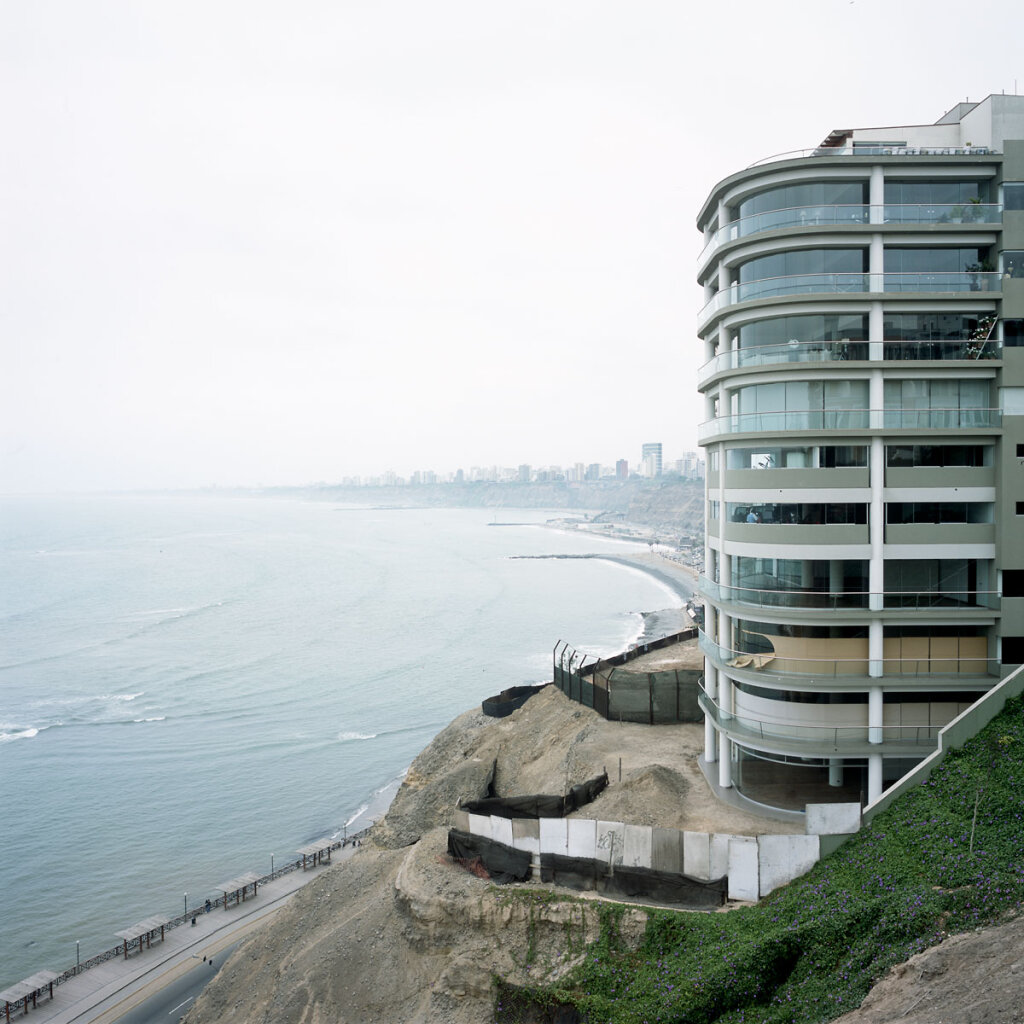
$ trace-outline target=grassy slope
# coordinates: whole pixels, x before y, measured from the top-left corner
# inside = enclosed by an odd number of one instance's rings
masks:
[[[888,968],[951,934],[995,920],[1024,902],[1024,704],[1019,698],[961,751],[952,752],[926,783],[902,798],[807,875],[777,891],[756,906],[720,915],[653,911],[641,949],[630,952],[615,942],[614,913],[608,913],[602,939],[590,949],[586,960],[558,990],[499,994],[496,1022],[534,1019],[525,1004],[575,1004],[586,1020],[597,1022],[816,1022],[829,1020],[855,1007]]]

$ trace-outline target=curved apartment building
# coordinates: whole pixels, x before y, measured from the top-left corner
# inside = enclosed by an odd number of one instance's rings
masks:
[[[706,770],[757,804],[797,811],[810,802],[872,800],[935,747],[937,731],[1024,659],[1024,97],[992,96],[978,104],[961,104],[933,125],[833,131],[815,150],[775,157],[729,176],[714,186],[697,219],[706,243],[697,267],[706,302],[698,318],[705,359],[698,376],[706,412],[700,435],[707,466],[705,575],[702,579]]]

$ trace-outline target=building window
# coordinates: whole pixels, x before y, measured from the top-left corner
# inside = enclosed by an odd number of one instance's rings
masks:
[[[903,182],[886,180],[884,188],[884,201],[886,205],[922,205],[969,204],[984,203],[988,201],[988,183],[976,181],[923,181],[915,180]]]
[[[1024,320],[1020,319],[1007,319],[1002,321],[1003,331],[1003,343],[1005,347],[1024,347]]]
[[[1024,210],[1024,183],[1018,182],[1008,182],[1003,184],[1003,206],[1005,211],[1015,211]]]
[[[950,445],[890,445],[886,447],[886,465],[893,468],[946,467],[979,467],[991,464],[992,447],[983,445]]]
[[[884,313],[883,336],[885,340],[927,341],[946,340],[962,340],[969,339],[983,318],[991,316],[989,313],[978,312],[974,313],[914,313],[906,314]]]
[[[987,502],[891,502],[886,504],[885,515],[887,524],[899,525],[912,524],[975,524],[992,522],[992,504]]]
[[[1002,257],[1003,272],[1005,277],[1016,278],[1024,278],[1024,250],[1003,250]]]
[[[772,211],[791,213],[794,209],[821,206],[850,205],[864,205],[867,201],[867,182],[812,182],[788,185],[766,190],[744,200],[737,207],[738,218],[743,218]]]
[[[826,315],[816,314],[779,317],[752,322],[740,327],[737,333],[738,348],[743,349],[806,343],[866,340],[868,336],[867,316],[859,314]]]
[[[1002,662],[1005,664],[1020,664],[1024,663],[1024,636],[1004,636],[1002,639]]]
[[[1024,502],[1019,501],[1015,503],[1015,515],[1024,515]]]
[[[1004,597],[1011,598],[1015,598],[1024,597],[1024,570],[1004,570],[1002,574],[1002,592]]]

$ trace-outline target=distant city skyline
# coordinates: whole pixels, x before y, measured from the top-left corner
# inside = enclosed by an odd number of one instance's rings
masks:
[[[438,472],[433,469],[422,469],[403,475],[391,470],[365,475],[343,475],[332,481],[316,481],[316,485],[369,486],[423,485],[465,482],[494,482],[523,483],[564,481],[575,483],[623,479],[623,465],[627,471],[625,476],[677,476],[694,479],[703,479],[705,471],[704,458],[698,450],[686,451],[679,457],[662,464],[659,445],[658,472],[647,472],[650,456],[644,452],[652,445],[645,444],[639,460],[631,468],[627,459],[619,459],[612,463],[587,463],[576,461],[570,465],[544,464],[536,466],[526,463],[509,466],[492,465],[463,467]]]

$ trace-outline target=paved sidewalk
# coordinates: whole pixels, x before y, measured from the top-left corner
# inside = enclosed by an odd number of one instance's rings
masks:
[[[198,913],[195,926],[183,925],[168,932],[163,942],[157,941],[149,948],[130,955],[128,959],[115,958],[93,967],[55,987],[53,1000],[41,1000],[35,1010],[30,1007],[27,1016],[22,1009],[11,1013],[11,1022],[24,1020],[28,1024],[109,1024],[177,978],[196,967],[197,960],[214,958],[223,949],[237,941],[277,911],[299,888],[319,877],[331,864],[324,864],[313,869],[293,871],[259,887],[257,895],[227,909],[216,907],[208,913]],[[336,864],[352,856],[356,849],[350,846],[334,852],[331,863]]]

